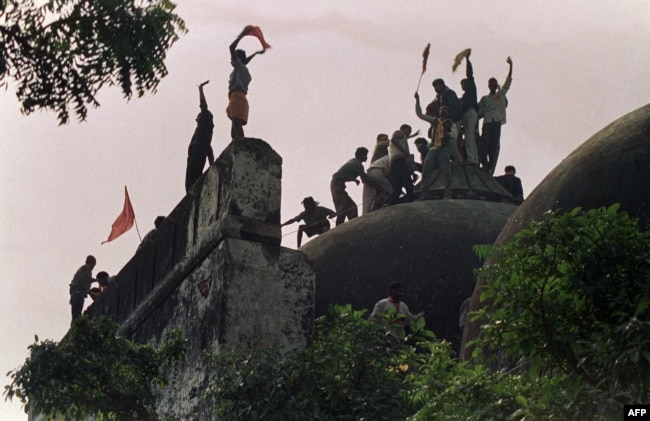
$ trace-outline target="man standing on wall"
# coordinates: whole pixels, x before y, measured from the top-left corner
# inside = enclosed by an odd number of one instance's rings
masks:
[[[72,323],[81,315],[86,297],[94,280],[92,276],[92,271],[96,264],[96,260],[94,256],[88,255],[86,259],[85,264],[80,267],[74,275],[70,285],[70,300],[72,315]]]
[[[207,102],[204,95],[203,86],[210,82],[206,81],[198,85],[200,100],[200,112],[196,118],[197,125],[189,146],[188,151],[187,166],[186,170],[185,187],[187,193],[192,186],[202,174],[206,159],[206,157],[210,166],[214,163],[214,155],[211,143],[213,132],[213,115],[208,109]]]
[[[228,94],[229,98],[229,103],[226,110],[227,114],[231,121],[231,138],[244,137],[244,133],[243,126],[247,124],[249,111],[249,106],[247,98],[248,87],[252,79],[249,71],[247,65],[256,55],[263,54],[269,45],[265,42],[259,27],[248,25],[244,29],[233,42],[229,47],[233,71],[230,73]],[[236,48],[240,41],[245,35],[252,35],[257,37],[262,44],[263,49],[254,53],[250,56],[247,56],[245,51]]]

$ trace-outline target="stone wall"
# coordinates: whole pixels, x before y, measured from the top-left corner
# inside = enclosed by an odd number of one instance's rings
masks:
[[[239,139],[228,146],[210,169],[200,178],[158,229],[142,245],[133,257],[113,279],[104,293],[87,311],[91,315],[110,315],[121,323],[121,333],[139,342],[161,343],[169,329],[180,328],[188,340],[187,357],[164,391],[160,410],[176,419],[210,419],[210,411],[200,400],[200,391],[205,389],[207,378],[200,359],[206,351],[218,353],[237,353],[275,346],[288,349],[305,346],[311,335],[313,327],[315,275],[299,252],[281,247],[280,210],[282,160],[265,141],[257,139]]]

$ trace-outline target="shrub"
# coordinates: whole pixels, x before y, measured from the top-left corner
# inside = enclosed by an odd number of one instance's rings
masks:
[[[174,366],[184,354],[185,344],[179,331],[173,331],[167,341],[158,349],[149,344],[144,345],[135,343],[117,335],[118,324],[106,318],[93,319],[84,316],[75,321],[66,335],[59,343],[49,340],[39,342],[38,336],[35,343],[29,346],[30,354],[23,366],[9,374],[13,382],[5,387],[5,395],[7,399],[17,398],[34,412],[48,417],[65,416],[74,419],[83,419],[91,416],[121,420],[158,420],[155,408],[158,388],[165,383],[165,368]]]
[[[512,242],[492,252],[492,263],[478,271],[486,286],[481,298],[493,304],[478,314],[486,320],[481,341],[482,346],[490,348],[492,358],[502,352],[512,361],[522,365],[533,374],[563,374],[578,379],[596,390],[606,391],[612,399],[622,402],[649,402],[648,381],[650,370],[650,327],[648,316],[650,301],[650,233],[640,231],[637,222],[619,210],[619,205],[585,211],[579,208],[564,214],[548,213],[540,222],[532,223],[529,228],[518,233]],[[484,257],[488,250],[479,248]]]

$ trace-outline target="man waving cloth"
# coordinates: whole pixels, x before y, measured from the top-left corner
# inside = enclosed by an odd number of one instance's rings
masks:
[[[257,54],[263,54],[270,45],[266,43],[259,27],[248,25],[244,29],[233,42],[230,46],[231,63],[233,67],[229,80],[229,102],[226,112],[232,123],[231,128],[231,138],[244,137],[244,133],[243,126],[247,124],[249,109],[247,98],[248,87],[252,79],[248,70],[247,65]],[[238,43],[243,37],[248,35],[254,36],[259,39],[262,45],[263,49],[254,53],[250,56],[247,56],[245,51],[237,48]]]

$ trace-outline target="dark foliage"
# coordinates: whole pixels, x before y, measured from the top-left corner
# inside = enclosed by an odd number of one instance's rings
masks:
[[[135,93],[140,97],[147,91],[155,91],[159,81],[168,73],[164,62],[168,50],[181,34],[186,31],[183,20],[174,13],[175,6],[170,0],[53,0],[42,2],[34,0],[5,0],[0,5],[0,86],[8,87],[10,78],[17,83],[16,93],[25,114],[41,109],[55,111],[60,124],[68,123],[72,109],[80,120],[85,120],[89,106],[99,106],[95,95],[103,85],[117,85],[128,100]]]

